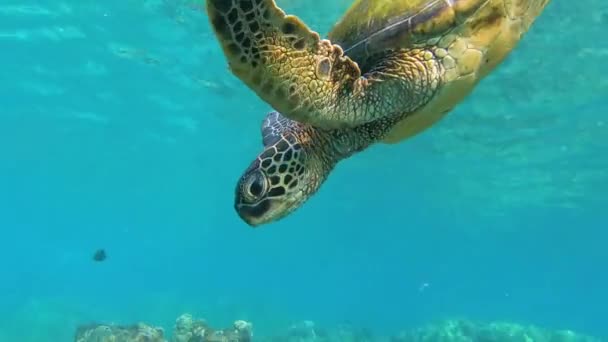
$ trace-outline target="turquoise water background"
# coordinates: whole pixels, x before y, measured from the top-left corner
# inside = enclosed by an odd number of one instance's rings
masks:
[[[33,1],[4,0],[0,4],[0,255],[0,341],[70,341],[77,325],[93,321],[130,323],[138,320],[170,328],[178,315],[188,311],[220,327],[239,319],[251,320],[259,333],[280,329],[306,318],[329,326],[346,321],[387,333],[445,318],[464,317],[487,320],[499,319],[608,337],[608,117],[608,3],[602,0],[553,0],[518,47],[454,112],[427,132],[399,145],[378,145],[341,163],[315,197],[286,220],[253,230],[240,221],[233,208],[235,182],[261,148],[260,124],[269,107],[230,74],[204,14],[177,0]],[[297,14],[324,35],[350,1],[277,0],[287,11]],[[96,248],[105,248],[109,258],[101,264],[90,260]]]

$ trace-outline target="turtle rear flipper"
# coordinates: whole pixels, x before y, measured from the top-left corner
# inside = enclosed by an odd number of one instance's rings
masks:
[[[395,116],[415,109],[427,102],[432,97],[433,87],[437,87],[439,76],[438,65],[429,52],[421,50],[397,51],[393,57],[388,55],[368,73],[362,76],[358,65],[343,53],[342,48],[320,37],[295,16],[287,15],[271,0],[207,0],[207,10],[213,27],[233,73],[275,109],[288,118],[322,128],[351,128],[385,117]]]

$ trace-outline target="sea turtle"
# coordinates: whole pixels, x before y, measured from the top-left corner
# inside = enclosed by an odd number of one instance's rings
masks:
[[[244,172],[236,187],[235,208],[242,219],[253,227],[283,218],[298,207],[317,191],[337,162],[377,142],[397,143],[426,129],[442,118],[472,91],[476,84],[503,61],[551,0],[356,0],[329,33],[328,39],[322,39],[296,16],[285,14],[273,0],[207,0],[206,8],[211,24],[232,72],[275,110],[266,115],[261,127],[264,149]]]

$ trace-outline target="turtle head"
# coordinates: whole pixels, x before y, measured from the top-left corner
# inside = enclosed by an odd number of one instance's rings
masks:
[[[256,226],[281,219],[296,209],[312,195],[319,188],[321,178],[317,174],[316,169],[310,162],[308,152],[298,143],[290,144],[286,138],[282,138],[276,143],[266,147],[262,153],[252,162],[239,181],[236,189],[235,208],[241,218],[251,226]]]
[[[322,162],[329,158],[322,158],[322,149],[315,145],[310,138],[310,129],[300,125],[288,125],[277,130],[271,135],[264,135],[264,149],[250,165],[241,177],[237,184],[235,198],[235,208],[240,217],[248,224],[253,227],[279,220],[301,206],[318,189],[330,170],[327,166],[329,162]]]

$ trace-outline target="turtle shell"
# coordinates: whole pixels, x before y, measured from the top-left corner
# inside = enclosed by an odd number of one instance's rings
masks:
[[[376,61],[382,58],[384,51],[402,48],[423,48],[430,52],[441,65],[443,70],[441,85],[431,101],[397,123],[382,140],[387,143],[397,143],[427,129],[447,114],[471,92],[477,83],[499,65],[515,46],[550,0],[357,0],[329,34],[330,40],[340,45],[348,56],[359,64],[363,72],[372,67]]]
[[[330,33],[328,38],[342,47],[347,55],[355,59],[362,53],[371,54],[387,49],[424,42],[434,37],[438,37],[448,30],[464,22],[482,6],[491,0],[356,0],[338,23],[334,27]]]

